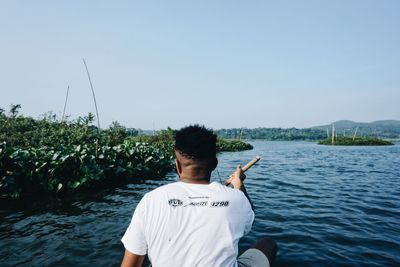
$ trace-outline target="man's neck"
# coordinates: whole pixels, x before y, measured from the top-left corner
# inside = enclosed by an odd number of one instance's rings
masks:
[[[209,176],[208,178],[190,178],[180,177],[180,181],[185,183],[196,184],[210,184],[210,180]]]

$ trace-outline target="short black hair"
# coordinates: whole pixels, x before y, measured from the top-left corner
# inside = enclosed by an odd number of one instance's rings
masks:
[[[212,130],[199,125],[192,125],[183,128],[176,132],[175,137],[175,150],[179,151],[182,155],[189,158],[200,159],[208,159],[216,157],[216,145],[217,137]]]

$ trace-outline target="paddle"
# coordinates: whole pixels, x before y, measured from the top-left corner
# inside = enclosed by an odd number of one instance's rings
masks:
[[[261,159],[261,157],[260,156],[256,156],[254,159],[249,162],[244,166],[242,167],[242,171],[245,172],[249,169]],[[232,174],[224,183],[225,186],[228,186],[230,183],[231,176],[234,174]]]

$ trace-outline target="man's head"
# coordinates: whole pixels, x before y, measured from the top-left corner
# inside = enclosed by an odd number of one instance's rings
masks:
[[[216,151],[216,143],[217,137],[211,130],[207,129],[204,126],[195,125],[191,126],[185,127],[175,133],[175,144],[176,166],[178,174],[182,180],[189,182],[205,182],[209,181],[211,173],[217,166]]]

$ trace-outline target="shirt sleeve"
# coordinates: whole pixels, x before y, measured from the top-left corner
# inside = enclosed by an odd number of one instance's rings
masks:
[[[137,206],[135,210],[130,224],[121,240],[124,245],[125,249],[134,254],[139,255],[147,255],[147,244],[145,236],[144,228],[145,222],[145,198],[144,196]]]
[[[250,232],[251,229],[254,221],[255,215],[254,211],[253,211],[250,203],[246,196],[245,196],[243,192],[242,194],[244,198],[243,204],[244,202],[245,204],[246,220],[245,224],[244,233],[245,235]]]

